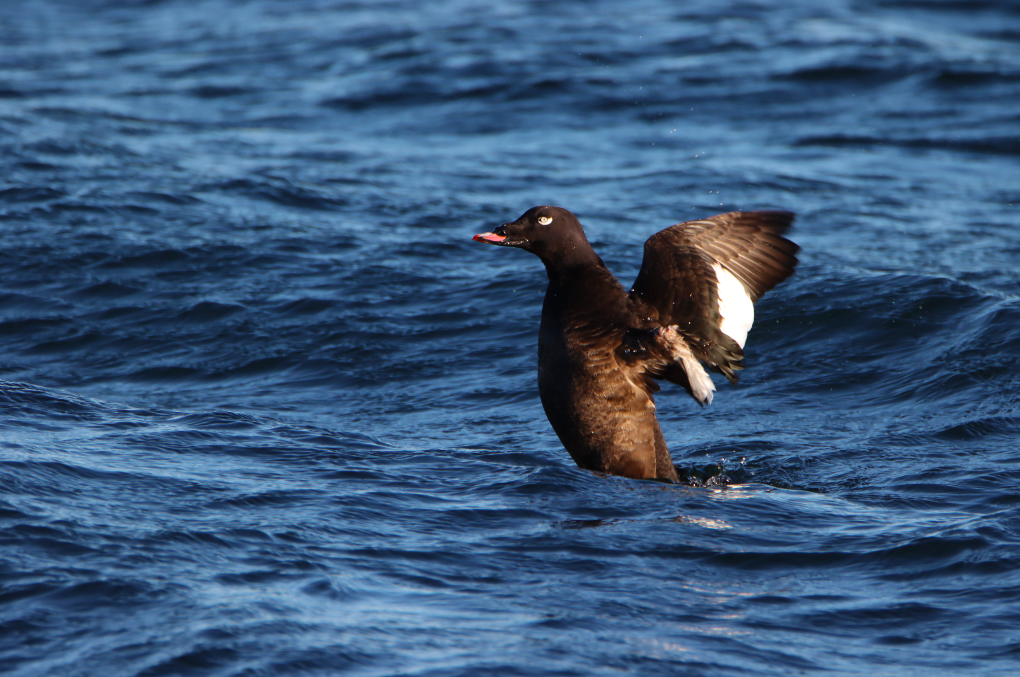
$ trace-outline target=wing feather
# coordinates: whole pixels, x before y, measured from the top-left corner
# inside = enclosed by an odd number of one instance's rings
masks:
[[[662,327],[674,327],[696,357],[736,383],[735,371],[742,368],[743,346],[753,320],[753,303],[792,274],[797,264],[798,246],[783,236],[793,222],[794,214],[783,211],[726,212],[706,219],[677,224],[651,236],[646,242],[642,267],[628,296],[642,315]]]

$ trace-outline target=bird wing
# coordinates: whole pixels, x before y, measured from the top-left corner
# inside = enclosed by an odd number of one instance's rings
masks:
[[[677,224],[655,234],[646,241],[641,269],[629,295],[631,303],[649,326],[659,325],[658,340],[669,345],[676,354],[673,365],[682,367],[684,373],[665,367],[657,375],[680,383],[703,404],[711,401],[711,392],[704,383],[708,375],[692,373],[692,367],[700,368],[696,360],[703,361],[735,383],[737,379],[734,371],[742,369],[743,347],[754,317],[753,304],[768,291],[791,275],[797,263],[798,246],[783,236],[793,222],[794,214],[783,211],[726,212],[706,219]]]

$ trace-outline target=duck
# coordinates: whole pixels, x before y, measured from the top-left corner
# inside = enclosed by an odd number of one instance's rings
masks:
[[[675,483],[680,481],[656,415],[655,397],[661,379],[679,385],[701,406],[712,404],[716,387],[708,371],[719,373],[734,385],[743,366],[745,342],[754,320],[754,303],[795,272],[799,247],[784,236],[795,220],[792,211],[734,211],[676,224],[654,234],[645,242],[642,264],[634,284],[627,291],[592,248],[577,217],[566,208],[544,205],[528,209],[519,218],[473,237],[477,242],[525,250],[537,256],[545,266],[548,282],[541,313],[538,342],[538,391],[548,421],[578,467],[605,474]]]

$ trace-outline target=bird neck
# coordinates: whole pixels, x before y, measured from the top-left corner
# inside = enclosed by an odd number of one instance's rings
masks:
[[[549,281],[544,308],[544,312],[560,318],[567,324],[587,325],[623,321],[627,311],[625,290],[597,256],[592,252],[593,260],[571,265],[547,266]]]
[[[558,249],[550,255],[541,257],[551,282],[561,278],[571,278],[584,274],[585,269],[606,270],[604,263],[587,242],[576,244],[572,243]]]

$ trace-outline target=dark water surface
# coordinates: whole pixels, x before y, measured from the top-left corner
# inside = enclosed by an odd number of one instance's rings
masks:
[[[67,2],[0,3],[0,674],[27,676],[288,675],[1017,675],[1020,667],[1020,9],[1008,2],[424,2],[253,1]],[[678,221],[734,209],[785,208],[800,214],[794,238],[804,249],[799,274],[761,301],[741,385],[724,387],[703,411],[676,386],[661,392],[658,411],[675,459],[703,488],[601,477],[575,468],[549,428],[536,395],[535,351],[544,275],[537,258],[471,243],[470,236],[546,202],[578,212],[597,250],[628,285],[649,234]]]

